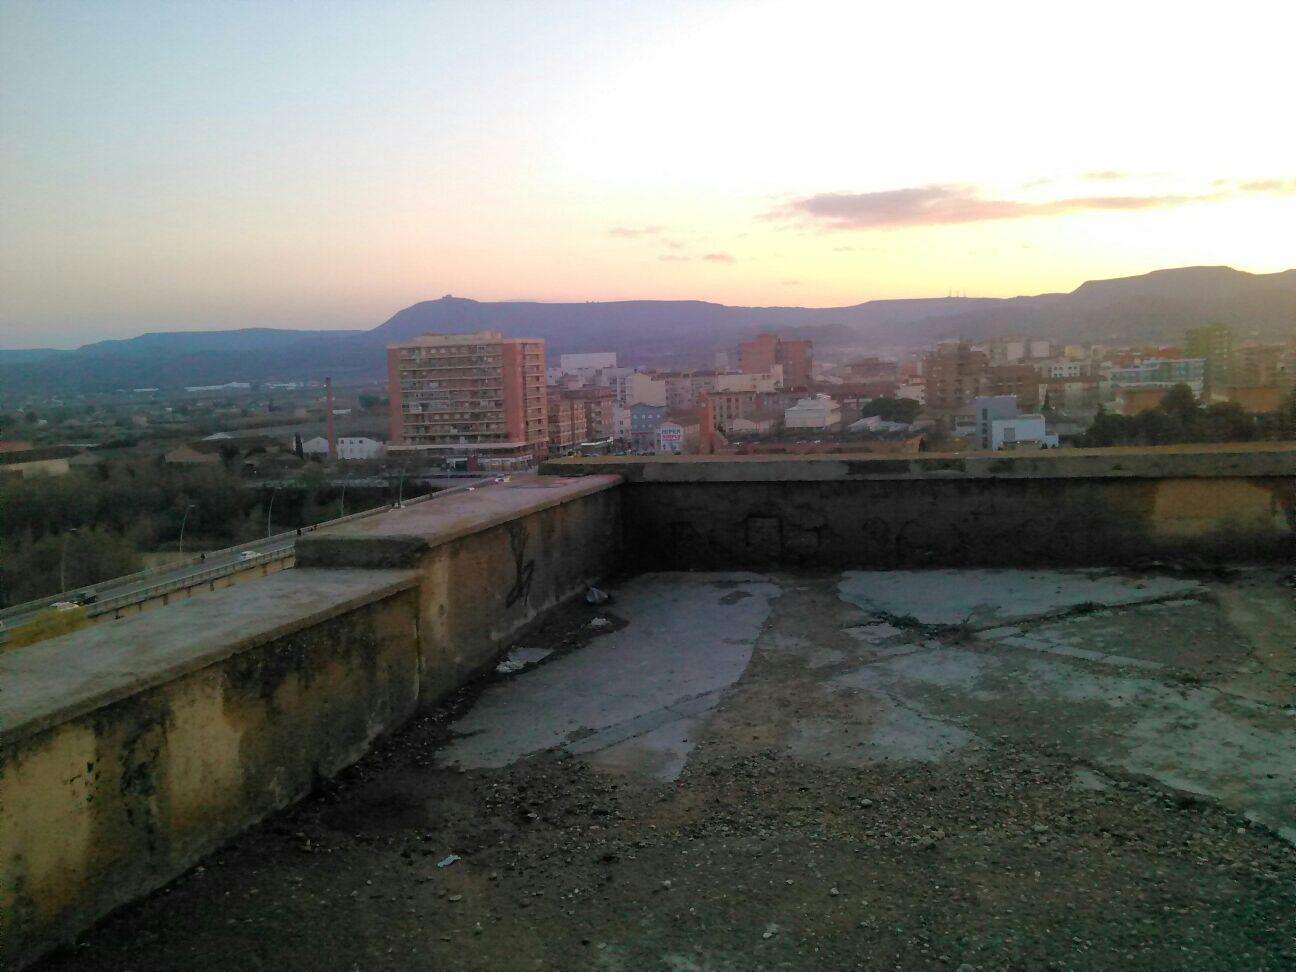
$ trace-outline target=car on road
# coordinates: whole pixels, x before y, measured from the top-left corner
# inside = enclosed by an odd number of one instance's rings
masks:
[[[245,550],[240,552],[239,557],[240,561],[254,560],[261,555],[259,552],[251,550]]]
[[[56,601],[49,605],[51,609],[57,611],[65,611],[77,608],[79,605],[73,601],[69,600],[64,600],[60,601]]]
[[[93,604],[97,602],[97,593],[93,591],[88,590],[79,592],[71,596],[70,601],[76,605],[83,606]]]

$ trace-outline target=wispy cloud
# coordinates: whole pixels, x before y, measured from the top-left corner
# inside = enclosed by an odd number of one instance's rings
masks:
[[[689,262],[692,258],[687,256],[668,254],[663,254],[658,257],[658,261],[669,262]]]
[[[705,254],[700,258],[704,261],[729,264],[735,262],[735,258],[731,254],[723,252],[715,252]]]
[[[864,193],[830,192],[794,199],[765,214],[768,219],[793,221],[821,229],[886,229],[1055,216],[1086,212],[1114,212],[1162,209],[1216,201],[1245,194],[1296,195],[1296,179],[1269,179],[1235,183],[1214,180],[1211,190],[1196,193],[1081,195],[1048,200],[1003,198],[985,194],[974,185],[942,184]],[[1136,178],[1126,173],[1111,171],[1087,173],[1083,178],[1103,181]]]
[[[770,214],[771,218],[808,221],[826,228],[847,229],[895,228],[934,225],[944,225],[1056,215],[1087,211],[1124,211],[1166,208],[1211,199],[1215,196],[1165,195],[1084,196],[1047,201],[1032,201],[990,198],[980,195],[974,187],[951,185],[928,186],[867,193],[824,193],[795,200]]]
[[[1104,170],[1084,173],[1083,178],[1094,181],[1116,181],[1124,179],[1131,178],[1131,174],[1125,172],[1113,170]]]
[[[1296,194],[1296,179],[1269,179],[1244,182],[1238,186],[1242,191],[1272,194]]]
[[[618,226],[610,228],[608,232],[610,236],[622,238],[634,238],[659,235],[668,228],[660,225],[650,225],[641,227],[634,227]]]

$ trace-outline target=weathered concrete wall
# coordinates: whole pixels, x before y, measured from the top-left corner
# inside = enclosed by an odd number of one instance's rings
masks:
[[[2,665],[0,748],[0,965],[17,965],[70,938],[112,908],[162,885],[236,832],[306,794],[315,783],[358,758],[378,734],[406,721],[418,702],[419,666],[415,577],[408,572],[289,571],[250,585],[10,652]]]
[[[391,566],[417,569],[420,576],[420,630],[424,667],[422,691],[427,702],[438,700],[493,663],[501,648],[543,613],[620,568],[621,500],[618,477],[597,476],[574,480],[520,480],[445,498],[350,525],[347,529],[309,536],[298,543],[298,563],[303,566]]]
[[[240,830],[300,798],[319,781],[359,758],[375,740],[491,664],[515,633],[617,567],[621,518],[617,477],[502,484],[363,520],[301,544],[298,568],[0,655],[0,967],[20,965],[72,937],[109,911],[166,883]]]
[[[691,460],[606,458],[554,461],[544,471],[565,474],[614,472],[624,477],[624,540],[632,563],[643,569],[762,567],[777,564],[838,567],[950,565],[1123,564],[1159,557],[1213,562],[1285,559],[1296,554],[1296,446],[1285,445],[1256,449],[1158,449],[898,458],[711,457]]]

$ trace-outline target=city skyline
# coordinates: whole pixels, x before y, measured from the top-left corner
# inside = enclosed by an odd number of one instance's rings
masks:
[[[877,12],[829,4],[389,4],[371,5],[6,4],[0,11],[0,347],[64,347],[149,331],[247,327],[370,328],[411,303],[449,293],[484,300],[700,299],[735,305],[841,306],[889,297],[1010,296],[1072,290],[1082,282],[1177,266],[1222,264],[1261,274],[1296,267],[1296,130],[1283,125],[1284,43],[1296,15],[1276,3],[1242,3],[1231,21],[1161,5],[1087,5],[1084,20],[1013,3],[971,10],[944,3]]]

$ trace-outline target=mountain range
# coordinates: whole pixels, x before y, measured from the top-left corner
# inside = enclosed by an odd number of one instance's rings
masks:
[[[838,308],[738,307],[699,301],[631,301],[570,303],[484,302],[448,296],[413,304],[371,330],[319,331],[255,328],[221,331],[161,332],[90,344],[74,350],[0,350],[0,395],[10,398],[28,395],[107,391],[144,386],[168,388],[233,381],[300,380],[331,375],[340,380],[382,377],[385,370],[384,346],[426,332],[454,333],[484,329],[545,339],[552,353],[614,349],[632,364],[666,364],[734,346],[762,330],[776,330],[788,337],[810,338],[823,348],[918,346],[947,336],[975,340],[1010,334],[1091,343],[1180,343],[1185,329],[1214,321],[1231,325],[1239,339],[1284,340],[1296,337],[1296,269],[1270,274],[1252,274],[1225,267],[1192,267],[1157,271],[1139,276],[1086,282],[1072,292],[1010,298],[931,298],[879,300]]]

